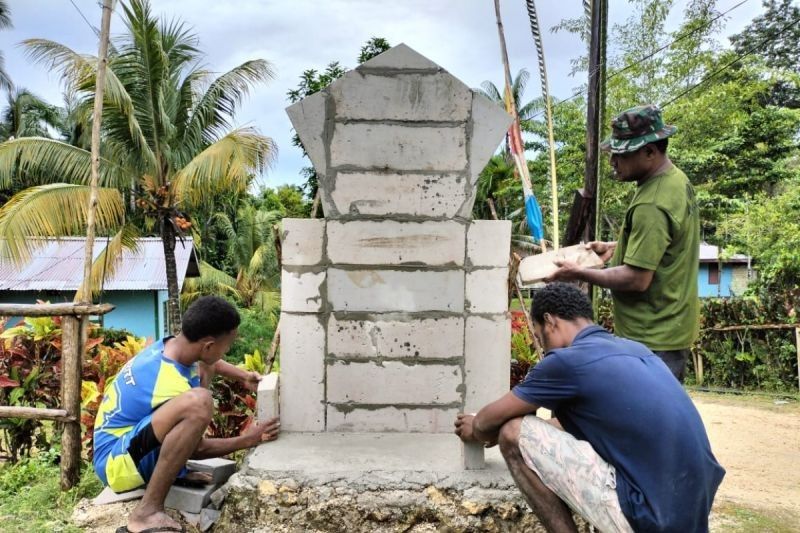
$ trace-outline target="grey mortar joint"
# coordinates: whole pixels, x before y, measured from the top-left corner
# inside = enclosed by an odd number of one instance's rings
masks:
[[[324,117],[322,138],[325,156],[325,172],[323,177],[318,174],[318,178],[324,181],[324,187],[318,186],[320,197],[320,202],[325,217],[339,215],[331,195],[335,188],[337,172],[337,170],[331,166],[331,156],[330,147],[333,137],[335,125],[336,108],[334,99],[330,93],[330,88],[327,87],[321,91],[324,97],[325,119]],[[329,206],[331,213],[327,213]]]
[[[405,264],[374,265],[352,264],[337,264],[330,265],[330,268],[345,271],[361,271],[363,270],[385,272],[389,271],[406,272],[447,272],[463,270],[461,266],[450,263],[442,265],[423,266],[418,264],[405,265]]]
[[[335,363],[351,364],[366,363],[374,363],[381,367],[386,362],[401,363],[407,366],[459,366],[461,357],[457,356],[442,358],[432,358],[416,356],[402,357],[378,356],[336,355],[328,354],[326,358],[326,363],[330,364]]]
[[[359,410],[373,411],[393,407],[398,409],[417,410],[435,410],[459,408],[460,404],[458,402],[446,403],[412,404],[379,404],[352,402],[338,402],[334,403],[328,403],[329,406],[333,407],[341,412],[352,412],[358,409]]]
[[[460,128],[466,125],[466,121],[425,121],[401,119],[367,119],[345,118],[338,118],[334,120],[336,124],[342,124],[346,125],[351,124],[381,125],[394,126],[399,126],[415,128],[421,128],[425,127],[432,128]]]
[[[401,69],[386,67],[373,67],[362,65],[353,70],[363,75],[367,74],[385,77],[395,78],[404,75],[414,74],[425,75],[434,75],[442,73],[447,73],[447,71],[441,68],[431,68]]]
[[[332,311],[331,314],[339,321],[363,321],[376,322],[380,321],[409,322],[414,322],[423,319],[441,319],[462,317],[463,313],[459,312],[445,311],[418,311],[414,312],[392,311],[381,312],[367,311]]]

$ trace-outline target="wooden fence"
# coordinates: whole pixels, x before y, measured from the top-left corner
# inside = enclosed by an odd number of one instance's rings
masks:
[[[56,304],[0,304],[0,316],[18,316],[23,317],[62,316],[62,352],[61,356],[62,380],[60,385],[61,409],[51,409],[10,406],[0,406],[0,418],[20,418],[58,421],[63,423],[61,462],[61,489],[66,490],[76,485],[80,477],[81,455],[81,424],[80,420],[81,402],[81,383],[84,348],[87,339],[89,315],[103,315],[113,310],[114,306],[109,304],[58,303]]]

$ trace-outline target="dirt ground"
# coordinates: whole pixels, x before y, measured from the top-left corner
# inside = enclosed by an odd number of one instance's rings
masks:
[[[716,498],[715,509],[728,518],[741,508],[759,511],[781,527],[770,531],[800,531],[800,403],[796,400],[782,400],[764,396],[739,396],[702,393],[693,393],[692,396],[705,423],[714,454],[727,471]],[[716,531],[749,530],[730,526],[724,519]]]

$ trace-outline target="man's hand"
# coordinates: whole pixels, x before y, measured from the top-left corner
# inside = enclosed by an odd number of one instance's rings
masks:
[[[259,383],[263,376],[259,373],[255,371],[248,371],[245,376],[241,380],[241,382],[246,389],[250,391],[257,391]]]
[[[607,262],[611,259],[617,246],[617,242],[593,241],[585,244],[586,249],[589,249],[593,251],[599,256],[602,261]]]
[[[580,280],[580,273],[585,269],[574,262],[566,261],[554,261],[554,264],[559,267],[553,274],[545,279],[546,282],[563,281],[571,281]]]
[[[465,442],[476,442],[473,431],[473,426],[475,415],[473,414],[467,414],[459,413],[455,422],[455,434]]]
[[[246,440],[248,447],[253,447],[263,442],[276,440],[280,431],[280,422],[278,417],[265,421],[249,425],[242,435]]]

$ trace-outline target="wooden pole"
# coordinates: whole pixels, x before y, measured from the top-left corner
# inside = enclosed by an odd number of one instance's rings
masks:
[[[105,84],[111,13],[111,6],[112,0],[103,0],[99,48],[92,122],[91,143],[91,172],[90,197],[87,214],[87,224],[85,248],[83,282],[75,297],[75,302],[91,302],[92,297],[91,276],[96,220],[96,212],[99,194],[98,190],[100,153],[100,130],[102,119],[103,97]]]
[[[797,356],[798,372],[798,386],[800,389],[800,326],[795,329],[795,339]]]
[[[81,325],[82,319],[72,316],[65,316],[62,320],[62,349],[61,404],[68,417],[75,418],[73,422],[64,423],[62,438],[61,464],[61,490],[68,490],[78,483],[80,474],[81,458],[81,443],[80,408],[82,342]]]
[[[27,317],[46,316],[104,315],[113,310],[115,306],[110,304],[55,303],[57,304],[0,304],[0,316],[23,316]]]
[[[27,407],[9,406],[0,406],[0,418],[16,418],[42,420],[54,420],[62,422],[70,422],[75,421],[75,418],[68,415],[66,410],[62,409],[51,409]]]

